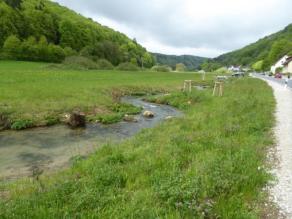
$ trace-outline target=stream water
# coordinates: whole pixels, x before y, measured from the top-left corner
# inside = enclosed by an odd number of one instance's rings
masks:
[[[176,117],[182,115],[179,111],[169,106],[148,103],[136,98],[128,97],[123,99],[123,102],[131,103],[136,106],[143,107],[143,110],[151,110],[155,115],[153,119],[144,118],[141,114],[136,116],[137,122],[121,122],[111,125],[93,124],[88,124],[85,129],[71,129],[64,125],[32,129],[21,131],[8,131],[0,132],[0,179],[5,180],[9,180],[32,175],[33,170],[37,169],[47,172],[51,172],[64,167],[70,163],[70,159],[75,156],[79,156],[87,155],[100,146],[110,142],[119,142],[133,136],[142,129],[152,127],[169,116]]]

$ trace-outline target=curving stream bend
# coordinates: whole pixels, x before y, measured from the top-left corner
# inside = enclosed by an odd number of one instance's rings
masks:
[[[30,176],[36,168],[49,172],[62,168],[67,165],[72,157],[86,155],[93,151],[100,146],[108,142],[119,142],[133,136],[142,129],[152,127],[166,118],[170,116],[174,117],[182,115],[179,111],[169,106],[148,103],[136,98],[130,97],[126,97],[122,101],[141,107],[145,110],[150,110],[155,113],[155,117],[151,119],[144,118],[141,114],[136,116],[138,123],[122,122],[110,125],[94,124],[88,124],[85,129],[71,129],[66,126],[61,125],[50,127],[38,128],[21,131],[8,131],[0,132],[0,179],[5,180],[10,180],[19,178],[25,176]]]

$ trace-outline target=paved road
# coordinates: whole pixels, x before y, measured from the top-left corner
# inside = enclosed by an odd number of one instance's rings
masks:
[[[276,82],[280,84],[285,85],[285,78],[281,79],[279,79],[272,77],[256,73],[252,75],[254,75],[254,76],[267,80]],[[288,85],[291,89],[292,87],[292,77],[288,82]]]

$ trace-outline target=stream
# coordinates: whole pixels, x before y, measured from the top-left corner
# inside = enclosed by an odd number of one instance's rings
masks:
[[[78,156],[85,156],[93,152],[99,147],[107,143],[118,143],[133,136],[143,129],[152,127],[169,117],[177,117],[183,114],[172,107],[145,102],[140,99],[132,97],[125,97],[122,101],[139,107],[143,107],[143,111],[148,110],[154,112],[155,117],[150,119],[145,117],[141,114],[136,116],[137,122],[121,122],[110,125],[104,125],[97,123],[93,123],[87,124],[86,128],[82,129],[71,129],[64,125],[60,125],[49,127],[37,128],[20,131],[8,131],[0,132],[0,180],[12,180],[27,176],[31,176],[36,169],[49,173],[65,167],[69,165],[72,158]]]

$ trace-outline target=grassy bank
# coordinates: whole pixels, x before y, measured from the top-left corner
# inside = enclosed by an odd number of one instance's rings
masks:
[[[271,129],[273,122],[274,101],[271,89],[262,81],[255,79],[239,79],[226,84],[226,92],[223,98],[213,98],[210,91],[195,91],[191,94],[175,93],[153,101],[172,104],[185,111],[185,117],[170,120],[165,122],[153,129],[145,130],[134,138],[120,145],[105,145],[87,160],[76,162],[71,169],[54,177],[44,177],[39,180],[19,182],[13,185],[2,186],[2,190],[6,190],[0,203],[0,218],[7,218],[259,218],[261,213],[257,204],[261,199],[261,190],[267,183],[270,177],[263,167],[266,155],[266,149],[272,144]],[[172,85],[180,85],[175,80]]]
[[[109,71],[80,71],[53,69],[46,67],[48,64],[25,62],[0,61],[0,113],[11,120],[11,127],[17,129],[35,126],[51,125],[60,122],[64,113],[68,113],[77,108],[86,113],[89,120],[97,120],[106,122],[114,121],[121,118],[121,114],[131,113],[133,109],[123,105],[122,106],[116,105],[120,96],[126,94],[139,94],[171,91],[182,87],[183,81],[191,79],[199,81],[201,76],[197,74],[179,73],[137,72]],[[215,76],[213,75],[208,76],[209,81]],[[123,108],[123,113],[117,110]]]

